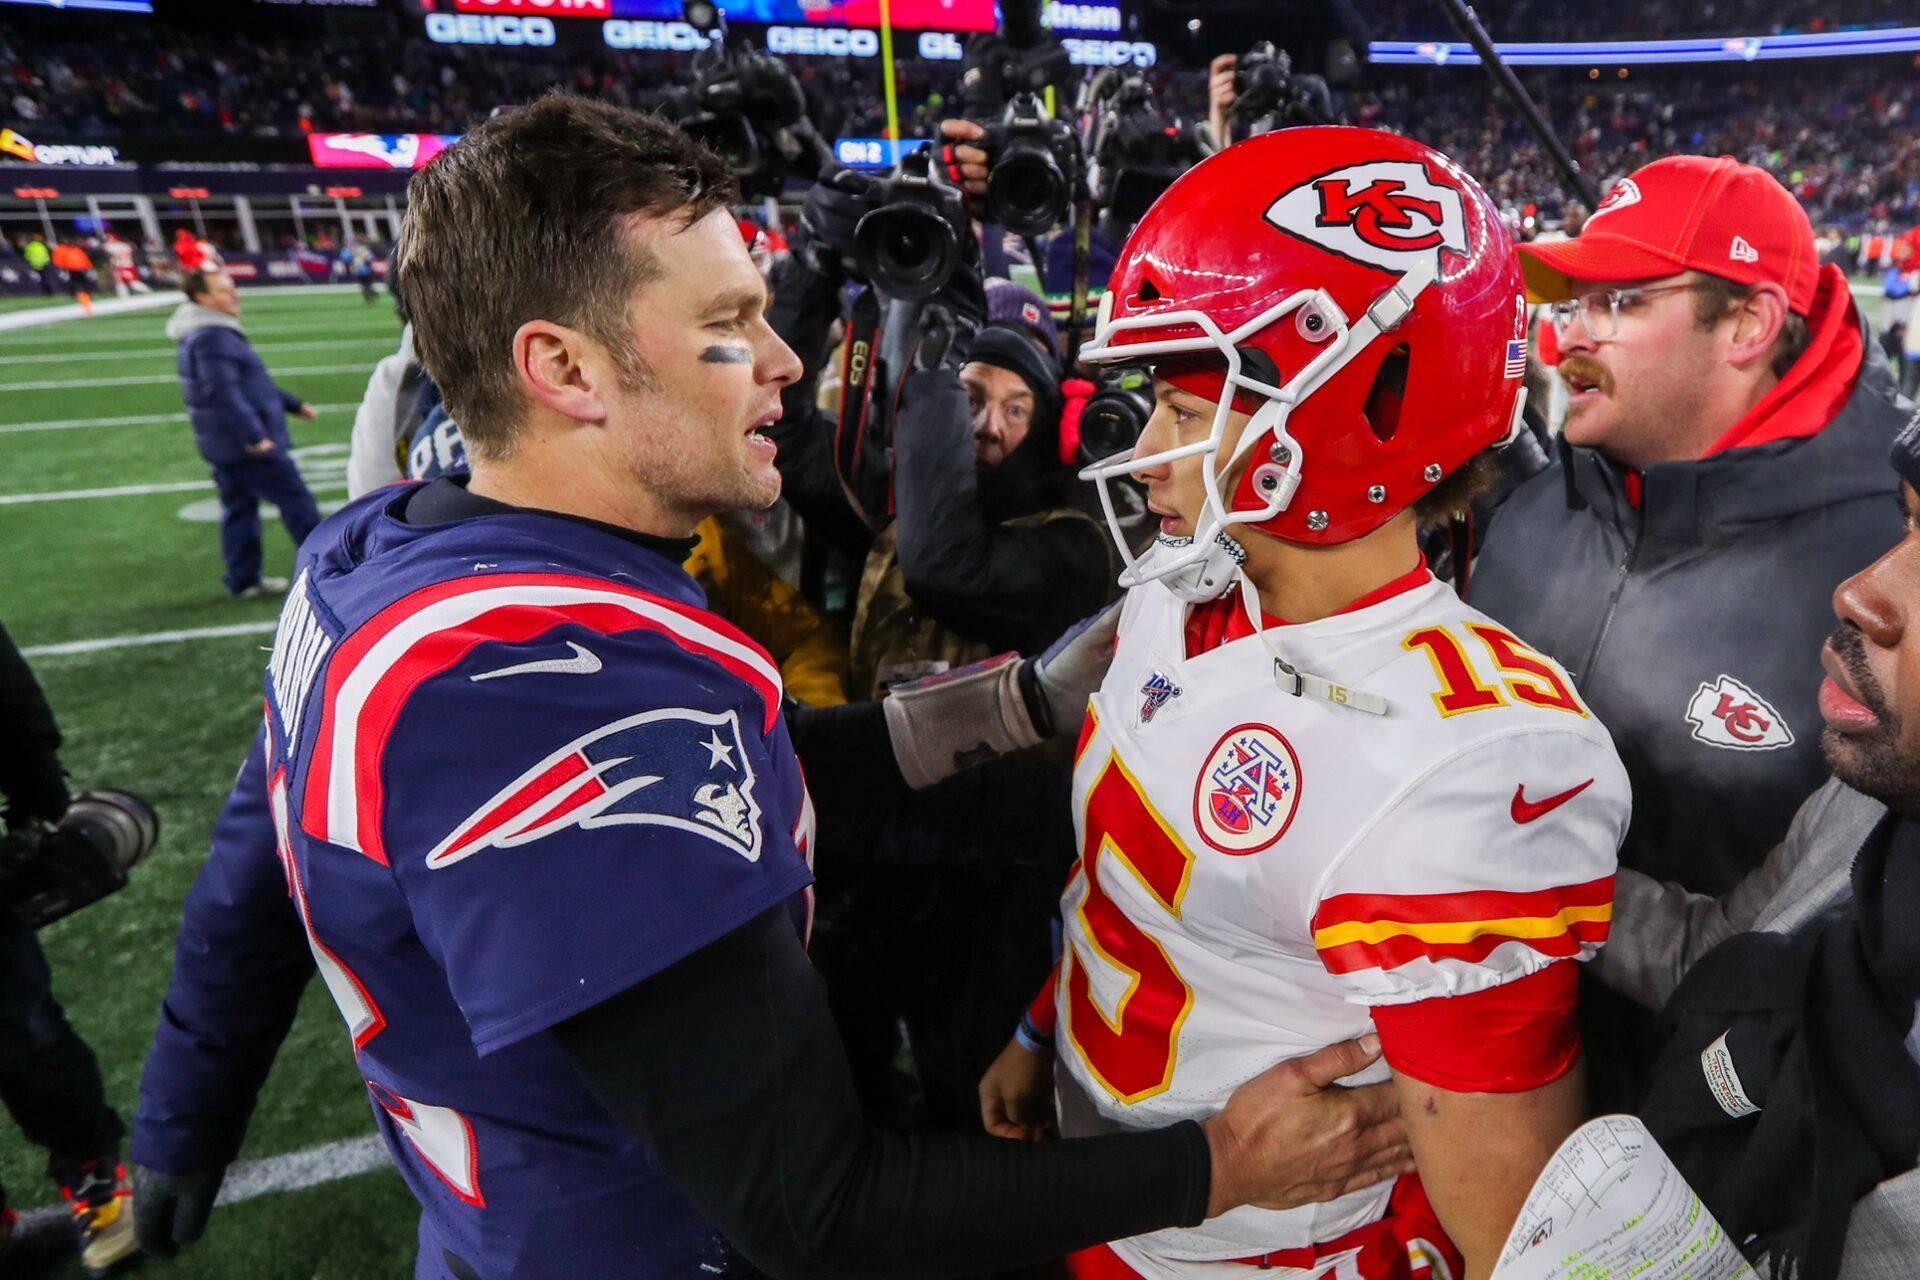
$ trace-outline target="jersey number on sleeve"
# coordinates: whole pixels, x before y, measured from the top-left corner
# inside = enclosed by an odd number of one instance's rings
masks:
[[[1481,623],[1468,623],[1465,629],[1480,642],[1498,675],[1498,685],[1483,682],[1462,642],[1449,627],[1429,627],[1408,635],[1401,644],[1406,650],[1425,649],[1442,688],[1431,696],[1443,717],[1518,703],[1585,716],[1587,712],[1553,664],[1503,628]]]
[[[1087,795],[1082,856],[1075,878],[1085,882],[1064,962],[1068,1038],[1094,1076],[1117,1100],[1131,1104],[1165,1091],[1172,1081],[1179,1029],[1192,1005],[1194,994],[1161,947],[1109,895],[1106,880],[1128,871],[1158,906],[1177,919],[1194,858],[1147,803],[1133,777],[1111,756]],[[1122,974],[1127,984],[1110,1018],[1093,997],[1089,970],[1094,965]]]

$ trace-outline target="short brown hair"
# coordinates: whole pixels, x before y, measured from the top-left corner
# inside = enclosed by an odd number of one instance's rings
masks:
[[[1444,527],[1456,516],[1466,513],[1476,501],[1493,492],[1500,480],[1501,470],[1497,447],[1490,447],[1477,454],[1447,476],[1413,503],[1417,527],[1423,530]]]
[[[185,270],[181,275],[180,286],[183,293],[191,302],[206,296],[210,287],[209,277],[213,272],[198,268]]]
[[[1750,285],[1704,273],[1693,290],[1695,323],[1701,330],[1710,330],[1746,300],[1751,291]],[[1783,377],[1806,350],[1811,340],[1810,327],[1805,317],[1789,311],[1772,348],[1771,370],[1776,378]]]
[[[633,293],[659,272],[659,264],[632,244],[628,231],[632,218],[678,215],[685,227],[737,197],[732,170],[674,125],[636,111],[554,92],[484,123],[431,161],[408,184],[408,210],[396,247],[396,276],[414,328],[414,346],[471,451],[485,458],[509,455],[523,403],[510,354],[515,332],[528,321],[539,319],[580,329],[623,361],[622,376],[646,377],[630,342],[627,309]]]

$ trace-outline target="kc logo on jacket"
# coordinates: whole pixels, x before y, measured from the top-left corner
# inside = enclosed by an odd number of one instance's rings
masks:
[[[1267,209],[1264,218],[1276,228],[1359,262],[1397,272],[1408,271],[1422,256],[1446,249],[1464,255],[1467,251],[1463,198],[1459,189],[1434,181],[1423,164],[1413,161],[1378,161],[1349,166],[1305,182],[1284,193]]]
[[[1701,684],[1688,705],[1686,716],[1695,739],[1713,746],[1737,750],[1769,750],[1790,746],[1795,740],[1794,734],[1771,704],[1739,681],[1722,673],[1716,680]]]

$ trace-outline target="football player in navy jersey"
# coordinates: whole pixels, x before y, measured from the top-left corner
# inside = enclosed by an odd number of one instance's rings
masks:
[[[780,491],[765,428],[799,363],[765,323],[766,292],[726,209],[735,189],[726,166],[658,119],[559,95],[485,123],[415,176],[396,262],[421,357],[467,439],[472,475],[381,488],[328,519],[304,545],[265,677],[265,714],[189,899],[135,1121],[136,1221],[147,1249],[167,1255],[198,1236],[301,991],[317,970],[345,1019],[376,1123],[422,1211],[416,1278],[653,1277],[971,1275],[1253,1204],[1314,1203],[1404,1168],[1405,1134],[1382,1092],[1330,1087],[1369,1062],[1375,1045],[1347,1043],[1257,1077],[1213,1117],[1152,1132],[1043,1144],[882,1133],[860,1116],[823,989],[805,957],[815,836],[951,769],[954,760],[1076,729],[1090,681],[1063,680],[1076,646],[1033,662],[993,662],[884,702],[801,714],[785,706],[778,669],[759,647],[710,611],[680,566],[695,524],[722,508],[766,506]]]

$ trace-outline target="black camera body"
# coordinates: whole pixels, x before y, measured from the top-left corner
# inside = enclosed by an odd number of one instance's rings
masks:
[[[923,147],[900,158],[890,175],[875,182],[869,191],[873,207],[856,224],[852,244],[851,274],[870,282],[880,293],[894,299],[915,300],[930,297],[946,285],[963,261],[965,241],[971,236],[964,194],[945,180],[929,149]]]
[[[807,117],[805,94],[790,67],[726,33],[723,22],[708,34],[710,46],[694,56],[692,85],[666,95],[665,108],[684,130],[725,160],[734,171],[747,199],[779,195],[789,177],[813,178],[830,154]]]
[[[1335,120],[1330,90],[1324,77],[1293,72],[1290,55],[1269,41],[1260,41],[1237,59],[1234,74],[1235,100],[1230,111],[1236,120],[1246,124],[1249,136],[1288,126],[1334,124]]]
[[[1079,136],[1068,122],[1053,118],[1036,94],[1023,90],[1012,97],[999,120],[988,125],[983,145],[991,157],[984,219],[1000,224],[1017,235],[1038,236],[1070,218],[1081,162]]]
[[[1191,128],[1158,108],[1145,81],[1137,76],[1126,79],[1115,90],[1096,121],[1089,172],[1093,204],[1111,219],[1116,227],[1131,228],[1177,178],[1204,158],[1205,152]]]
[[[125,791],[104,789],[81,792],[56,826],[17,829],[0,838],[0,921],[24,931],[37,930],[125,886],[131,868],[151,851],[158,839],[158,816],[141,798]]]

